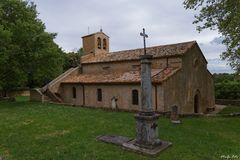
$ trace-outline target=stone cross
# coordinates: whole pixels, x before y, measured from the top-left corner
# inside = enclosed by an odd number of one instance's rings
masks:
[[[170,142],[162,141],[159,139],[158,128],[158,121],[159,115],[155,113],[155,112],[152,106],[152,92],[151,69],[151,65],[152,55],[146,55],[146,45],[145,38],[149,37],[145,34],[145,29],[143,29],[143,33],[140,33],[141,36],[143,36],[144,42],[144,55],[140,55],[141,71],[141,103],[140,112],[137,114],[135,114],[136,124],[136,138],[128,141],[126,137],[123,141],[118,135],[118,138],[114,137],[110,139],[113,139],[113,143],[117,144],[120,142],[124,149],[131,150],[135,152],[139,152],[143,154],[150,155],[155,155],[172,145],[171,144]],[[103,137],[103,141],[109,142],[112,143],[109,138],[105,139],[105,137]]]
[[[145,34],[145,29],[143,29],[143,32],[139,35],[143,36],[144,44],[144,55],[140,55],[141,71],[141,104],[140,111],[139,113],[135,115],[136,123],[136,138],[133,140],[123,144],[123,147],[134,151],[149,155],[155,155],[165,149],[169,147],[171,144],[170,142],[161,141],[159,138],[158,129],[158,121],[159,115],[155,113],[155,112],[152,106],[152,91],[151,70],[151,65],[152,55],[147,55],[146,52],[146,45],[145,38],[149,37]]]
[[[140,36],[143,36],[144,48],[144,55],[146,55],[146,40],[144,39],[148,38],[148,36],[145,32],[145,28],[143,28],[143,32],[140,33]]]
[[[150,55],[146,55],[146,40],[144,39],[148,38],[148,36],[145,32],[145,28],[143,28],[143,32],[140,33],[140,36],[143,36],[144,46],[144,55],[142,56],[140,56],[141,64],[141,104],[142,104],[140,109],[141,113],[148,114],[153,114],[152,101],[152,92],[151,75],[151,62],[152,56]]]

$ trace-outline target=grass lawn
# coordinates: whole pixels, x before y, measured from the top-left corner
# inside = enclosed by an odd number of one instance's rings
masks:
[[[240,156],[240,117],[230,118],[216,117],[202,118],[182,118],[183,125],[172,125],[167,118],[160,118],[159,123],[159,131],[161,139],[169,141],[173,143],[172,147],[163,152],[157,158],[151,158],[137,154],[122,150],[120,147],[109,144],[102,143],[95,140],[96,136],[105,134],[118,135],[133,137],[135,136],[135,121],[133,117],[133,113],[110,112],[94,109],[90,109],[49,104],[43,104],[35,102],[27,102],[28,98],[18,98],[16,102],[0,102],[0,158],[12,160],[54,160],[83,160],[88,159],[93,160],[97,159],[106,160],[118,160],[150,159],[173,160],[208,160],[221,159],[220,155],[235,155]]]
[[[218,114],[223,114],[236,113],[240,113],[240,106],[229,106],[225,108]]]

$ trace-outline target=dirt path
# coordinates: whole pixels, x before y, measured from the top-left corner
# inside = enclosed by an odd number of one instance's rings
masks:
[[[213,114],[217,114],[218,113],[226,107],[228,106],[224,105],[217,105],[216,103],[215,107],[216,106],[214,111],[210,113]]]

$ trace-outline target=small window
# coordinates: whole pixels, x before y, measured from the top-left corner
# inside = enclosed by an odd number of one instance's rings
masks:
[[[97,99],[98,101],[102,101],[102,89],[97,89]]]
[[[132,90],[132,104],[134,105],[138,105],[139,104],[138,91],[139,90]]]
[[[76,88],[74,86],[72,89],[72,97],[75,98],[76,98]]]
[[[194,65],[193,63],[194,67],[195,69],[199,64],[199,59],[197,58],[194,59]]]
[[[106,39],[103,39],[103,49],[106,50],[107,48],[107,43]]]
[[[101,49],[101,38],[99,36],[97,39],[97,43],[98,49]]]

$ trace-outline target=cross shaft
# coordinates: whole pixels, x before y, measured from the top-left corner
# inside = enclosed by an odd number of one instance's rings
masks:
[[[145,28],[143,28],[143,32],[140,33],[140,36],[143,36],[144,48],[144,55],[146,55],[146,40],[144,39],[148,38],[148,36],[145,32]]]

